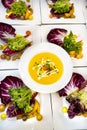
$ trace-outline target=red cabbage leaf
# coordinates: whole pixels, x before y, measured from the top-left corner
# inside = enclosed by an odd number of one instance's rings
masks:
[[[11,102],[11,98],[9,94],[9,90],[8,90],[10,87],[15,88],[23,87],[24,85],[22,81],[22,80],[17,77],[13,76],[7,76],[6,78],[1,81],[0,86],[0,94],[1,102],[5,104],[9,104],[7,103]]]
[[[10,117],[15,117],[23,113],[24,112],[20,109],[16,109],[13,104],[9,104],[11,105],[7,108],[6,115],[7,113],[8,117],[12,118]]]
[[[77,73],[73,73],[70,81],[69,82],[64,88],[59,91],[58,92],[60,96],[67,96],[68,95],[77,89],[81,89],[85,86],[82,86],[82,84],[85,80],[83,76]]]
[[[64,14],[55,13],[55,10],[54,12],[53,7],[50,11],[50,12],[53,16],[57,18],[61,18],[63,15]]]
[[[76,91],[75,91],[67,96],[66,99],[70,104],[68,110],[68,114],[69,118],[73,118],[77,115],[79,114],[83,114],[84,112],[84,115],[86,111],[87,113],[87,81],[84,81],[81,86],[81,89]]]
[[[6,55],[12,56],[13,55],[17,53],[17,52],[12,50],[8,47],[6,47],[2,52]]]
[[[71,103],[68,109],[68,115],[71,120],[73,118],[80,113],[83,113],[84,111],[84,109],[82,105],[78,102],[73,102],[75,103]]]
[[[50,31],[47,36],[47,40],[52,43],[62,46],[62,43],[65,36],[67,32],[67,31],[68,30],[59,28],[55,28],[51,30]]]
[[[11,4],[16,0],[1,0],[2,3],[4,7],[10,9],[11,8]]]
[[[54,3],[58,0],[52,0],[53,4]]]
[[[67,85],[62,89],[59,91],[58,92],[59,95],[62,96],[67,96],[65,97],[66,99],[69,103],[68,111],[67,112],[70,119],[71,119],[78,115],[78,114],[85,113],[87,110],[87,104],[86,106],[87,99],[85,95],[87,94],[87,92],[84,90],[87,90],[86,85],[87,87],[87,82],[81,74],[77,73],[73,73],[71,79]]]
[[[12,12],[9,16],[10,19],[15,19],[20,17],[14,14]]]
[[[0,39],[4,41],[5,42],[7,42],[8,38],[16,36],[15,35],[15,30],[16,32],[15,28],[8,24],[0,22]]]

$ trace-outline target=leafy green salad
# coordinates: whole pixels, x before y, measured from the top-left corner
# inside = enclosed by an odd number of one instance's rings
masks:
[[[53,5],[52,7],[55,13],[59,13],[60,14],[65,13],[70,11],[71,3],[70,4],[69,0],[57,0]]]
[[[15,89],[11,87],[10,89],[9,87],[9,93],[13,103],[15,107],[15,108],[20,109],[21,109],[26,113],[31,111],[32,110],[32,106],[30,105],[30,101],[32,98],[32,92],[29,88],[25,87],[17,88]]]
[[[8,20],[8,18],[13,19],[29,20],[33,20],[33,9],[31,7],[30,2],[29,4],[30,0],[23,1],[21,0],[11,0],[9,3],[8,0],[2,1],[4,0],[1,0],[2,4],[6,9],[6,16],[5,16]]]

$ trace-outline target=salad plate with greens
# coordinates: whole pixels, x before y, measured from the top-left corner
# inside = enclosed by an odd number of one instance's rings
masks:
[[[19,74],[18,70],[7,70],[9,71],[4,71],[0,72],[0,128],[3,130],[16,130],[22,129],[21,130],[27,129],[31,129],[36,130],[37,127],[38,129],[39,130],[44,130],[44,128],[48,130],[53,130],[52,117],[51,110],[50,99],[50,95],[46,95],[40,94],[36,92],[31,90],[29,87],[30,86],[26,86],[21,79],[20,75]],[[49,126],[46,124],[50,123],[51,125]],[[49,108],[49,111],[46,110]]]
[[[41,11],[42,19],[42,23],[46,24],[46,23],[48,24],[51,23],[49,24],[54,23],[85,23],[84,15],[83,11],[84,5],[84,1],[74,0],[41,0]],[[80,18],[79,16],[80,13]],[[43,9],[44,7],[44,11]]]
[[[66,18],[75,18],[74,11],[74,4],[70,2],[72,1],[66,0],[54,0],[56,1],[52,0],[52,1],[51,5],[48,1],[48,4],[51,9],[50,8],[50,13],[49,17],[52,18],[52,17],[61,18],[61,17]]]
[[[54,94],[52,94],[52,104],[53,114],[53,118],[55,130],[59,129],[63,130],[68,129],[66,130],[76,129],[80,129],[82,130],[87,128],[87,123],[86,125],[87,119],[87,75],[86,71],[87,73],[87,68],[75,68],[74,67],[73,72],[71,79],[67,85],[61,90]],[[78,123],[79,120],[79,125],[77,125]]]
[[[39,11],[40,13],[39,4],[39,0],[34,1],[30,0],[1,0],[0,3],[1,7],[0,5],[0,8],[2,11],[0,15],[1,15],[2,22],[4,22],[6,19],[7,23],[18,24],[32,24],[30,23],[35,24],[39,24],[40,22],[40,15]],[[38,12],[38,16],[37,14]]]
[[[33,27],[27,26],[14,26],[6,23],[0,22],[0,69],[9,69],[10,67],[10,69],[14,68],[12,69],[18,68],[18,65],[20,58],[25,50],[28,48],[29,48],[34,44],[39,42],[40,41],[40,37],[39,28],[38,26],[31,26]],[[36,33],[37,32],[39,33]]]
[[[86,46],[87,37],[86,39],[87,30],[85,26],[86,25],[66,25],[68,26],[64,25],[43,25],[41,29],[42,29],[42,42],[47,42],[47,41],[51,44],[55,44],[63,48],[70,56],[72,60],[73,66],[86,66],[87,64],[86,60],[87,58],[86,52],[87,44]]]

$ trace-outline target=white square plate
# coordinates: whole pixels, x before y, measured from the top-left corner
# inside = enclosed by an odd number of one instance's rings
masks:
[[[32,6],[30,7],[32,8],[34,13],[33,12],[34,19],[32,20],[22,20],[12,19],[14,20],[10,19],[6,19],[5,17],[6,13],[6,9],[2,4],[0,0],[0,21],[3,22],[5,21],[6,23],[15,24],[23,24],[28,25],[26,24],[30,25],[28,24],[32,25],[30,24],[36,24],[34,25],[42,23],[41,22],[40,13],[39,0],[29,0],[31,1],[27,4]],[[22,0],[24,1],[26,0]]]
[[[87,0],[83,0],[82,4],[83,2],[83,8],[84,6],[83,10],[85,18],[85,21],[87,21],[87,6],[86,8],[87,4]]]
[[[1,120],[0,118],[0,129],[3,130],[53,130],[52,114],[51,111],[50,96],[50,94],[44,94],[46,95],[42,94],[38,94],[37,97],[37,99],[40,103],[41,113],[43,116],[43,117],[42,121],[37,121],[36,118],[32,118],[27,120],[27,121],[17,120],[14,118],[12,118],[8,119],[8,118],[5,120]],[[5,77],[10,75],[12,76],[16,76],[20,78],[20,76],[18,70],[9,70],[11,71],[7,70],[9,71],[0,71],[0,81],[4,79]],[[1,112],[0,114],[1,116]]]
[[[86,23],[86,28],[87,26],[87,0],[83,0],[84,6],[83,10]]]
[[[33,40],[32,41],[32,45],[35,44],[37,44],[41,42],[41,39],[39,26],[23,26],[19,25],[21,26],[14,26],[16,25],[12,26],[16,29],[16,33],[19,34],[23,35],[24,36],[27,30],[30,30],[31,32],[31,36],[29,36],[29,39]],[[7,61],[5,60],[1,60],[0,58],[0,69],[17,69],[18,68],[19,60],[12,61],[12,60]],[[2,52],[0,49],[0,54],[2,54]]]
[[[69,19],[71,18],[64,19],[66,18],[59,18],[61,19],[53,18],[49,18],[50,11],[50,7],[49,9],[48,5],[46,1],[48,0],[41,0],[41,9],[42,23],[44,24],[59,23],[85,23],[84,15],[83,10],[83,9],[85,5],[84,4],[84,0],[70,0],[72,4],[73,2],[74,4],[75,10],[75,14],[74,12],[75,15],[75,18]]]
[[[68,26],[64,25],[43,25],[41,29],[42,35],[42,42],[47,42],[47,35],[51,29],[56,28],[63,28],[69,31],[68,32],[69,34],[70,30],[80,38],[78,39],[83,41],[83,58],[79,59],[73,58],[72,59],[73,66],[87,66],[87,43],[86,45],[87,41],[87,30],[85,25],[66,25]]]
[[[54,130],[87,130],[87,118],[80,116],[72,118],[74,119],[69,119],[68,114],[67,116],[67,112],[65,115],[62,111],[62,107],[65,106],[66,106],[66,101],[64,97],[62,98],[63,97],[58,97],[60,96],[56,93],[52,94],[52,104],[53,116]],[[87,67],[85,68],[74,68],[73,71],[78,73],[84,76],[85,79],[87,79]]]

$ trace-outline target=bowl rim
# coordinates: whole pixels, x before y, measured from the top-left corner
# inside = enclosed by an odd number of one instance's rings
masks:
[[[51,93],[56,92],[65,87],[70,80],[72,75],[72,62],[70,57],[68,53],[61,47],[57,45],[46,42],[42,43],[39,43],[35,45],[33,45],[25,50],[26,51],[22,54],[19,64],[19,72],[22,79],[25,85],[27,86],[34,91],[36,91],[40,93]],[[56,82],[52,84],[44,85],[45,84],[40,84],[32,79],[33,78],[29,75],[28,68],[29,63],[32,58],[33,57],[38,54],[43,52],[49,52],[54,54],[60,58],[62,62],[64,67],[64,71],[62,77]]]

